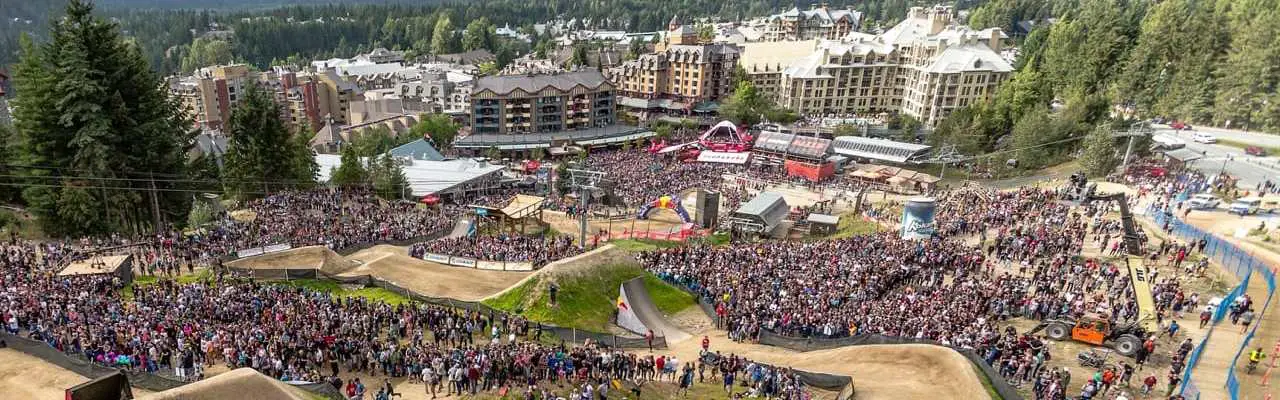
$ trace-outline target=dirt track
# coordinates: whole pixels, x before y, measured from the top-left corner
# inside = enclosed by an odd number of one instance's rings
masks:
[[[241,368],[177,388],[139,398],[143,400],[223,400],[227,399],[250,400],[304,400],[312,397],[303,391],[274,380],[249,368]]]
[[[7,399],[42,400],[56,400],[63,399],[65,389],[88,381],[89,379],[69,370],[64,369],[56,365],[13,349],[0,349],[0,398]],[[134,387],[133,392],[136,397],[151,393]]]
[[[274,253],[236,260],[227,263],[226,267],[261,269],[320,269],[326,273],[337,274],[348,271],[356,265],[350,262],[331,250],[323,246],[307,246]]]
[[[351,276],[372,275],[392,282],[397,285],[427,296],[455,299],[465,301],[478,301],[512,286],[533,272],[492,271],[449,266],[409,257],[405,249],[393,246],[376,246],[370,249],[353,254],[349,259],[363,261],[362,265],[343,274]]]
[[[808,352],[798,352],[777,347],[735,342],[728,339],[726,333],[713,328],[705,315],[700,312],[695,316],[690,312],[681,316],[693,321],[680,321],[681,324],[693,324],[705,327],[687,340],[672,343],[670,349],[654,354],[674,354],[681,359],[692,360],[699,354],[701,337],[707,335],[711,344],[710,349],[725,355],[734,354],[770,364],[793,367],[801,370],[849,376],[853,379],[856,399],[934,400],[939,399],[982,399],[989,398],[971,363],[959,353],[943,347],[919,344],[903,345],[866,345]]]

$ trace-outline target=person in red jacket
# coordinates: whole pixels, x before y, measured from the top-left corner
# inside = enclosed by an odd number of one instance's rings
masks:
[[[701,341],[701,345],[702,349],[704,352],[709,350],[710,341],[708,336],[704,335],[704,336]]]

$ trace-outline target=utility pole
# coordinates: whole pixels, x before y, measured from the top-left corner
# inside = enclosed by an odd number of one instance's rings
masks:
[[[1130,161],[1133,149],[1135,138],[1142,136],[1149,136],[1152,134],[1150,126],[1145,122],[1139,122],[1132,123],[1127,130],[1113,133],[1113,137],[1127,137],[1128,141],[1124,157],[1122,162],[1121,171],[1125,171]]]
[[[580,247],[585,250],[587,247],[588,213],[587,211],[592,191],[600,189],[599,185],[605,176],[605,172],[581,169],[568,169],[571,181],[571,187],[576,190],[579,196],[579,229]]]
[[[154,172],[150,174],[150,186],[152,205],[153,229],[156,233],[161,233],[161,216],[158,201],[157,187],[156,186],[154,176]]]

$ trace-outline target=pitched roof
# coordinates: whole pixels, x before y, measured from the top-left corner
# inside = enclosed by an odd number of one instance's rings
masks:
[[[528,93],[536,93],[548,87],[554,88],[561,91],[568,91],[580,85],[589,89],[596,89],[609,82],[598,70],[584,70],[575,72],[550,74],[487,76],[476,80],[474,93],[485,90],[489,90],[497,94],[508,94],[518,89]]]
[[[954,73],[966,71],[979,71],[1010,72],[1014,69],[1005,59],[984,45],[964,45],[960,46],[949,46],[931,60],[927,71],[937,73]]]

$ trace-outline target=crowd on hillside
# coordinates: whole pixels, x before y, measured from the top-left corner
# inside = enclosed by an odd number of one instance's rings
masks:
[[[518,262],[532,262],[537,266],[543,265],[547,262],[569,257],[581,253],[581,249],[576,245],[571,236],[559,236],[551,238],[536,236],[508,234],[447,238],[414,244],[410,249],[410,256],[424,258],[427,253],[431,253],[470,258],[483,261]]]
[[[1008,193],[968,187],[939,194],[935,236],[921,241],[901,240],[896,232],[824,242],[766,242],[714,247],[687,247],[643,253],[637,258],[648,269],[666,280],[687,286],[715,307],[718,326],[729,331],[734,340],[758,340],[762,334],[828,338],[868,334],[926,339],[957,347],[973,349],[1014,384],[1034,383],[1041,399],[1062,399],[1070,388],[1062,372],[1046,370],[1044,362],[1050,355],[1034,336],[998,328],[997,322],[1017,316],[1040,320],[1099,314],[1118,324],[1134,322],[1139,315],[1125,266],[1095,258],[1077,257],[1086,246],[1098,249],[1115,249],[1123,236],[1119,222],[1102,218],[1115,204],[1100,201],[1075,209],[1058,200],[1056,191],[1027,188]],[[1195,308],[1199,295],[1183,291],[1176,280],[1156,274],[1151,279],[1160,322],[1165,325],[1172,313]],[[1148,341],[1152,348],[1140,350],[1139,361],[1154,352],[1154,341]]]
[[[607,173],[607,179],[613,183],[613,191],[630,207],[637,207],[655,200],[664,195],[678,196],[681,192],[690,189],[712,189],[721,187],[723,174],[742,170],[740,166],[725,164],[691,162],[687,163],[676,160],[670,155],[656,155],[637,150],[601,151],[591,153],[586,160],[586,168],[601,171]]]
[[[539,399],[593,399],[592,393],[608,393],[614,378],[634,382],[669,380],[685,388],[693,384],[694,364],[724,376],[725,385],[746,381],[760,397],[795,400],[808,399],[808,393],[792,371],[759,364],[732,355],[684,361],[662,356],[632,354],[591,344],[551,346],[540,344],[541,326],[518,317],[488,315],[420,303],[393,305],[355,297],[341,298],[310,289],[225,279],[184,284],[169,280],[133,287],[128,302],[123,296],[118,278],[104,275],[61,277],[58,246],[15,243],[0,245],[0,318],[6,331],[39,340],[59,350],[105,366],[171,375],[184,380],[203,379],[206,369],[220,363],[230,368],[249,367],[282,381],[328,382],[353,399],[389,397],[396,389],[373,382],[367,387],[351,374],[369,377],[406,377],[412,382],[424,382],[432,397],[456,393],[474,393],[508,387]]]

